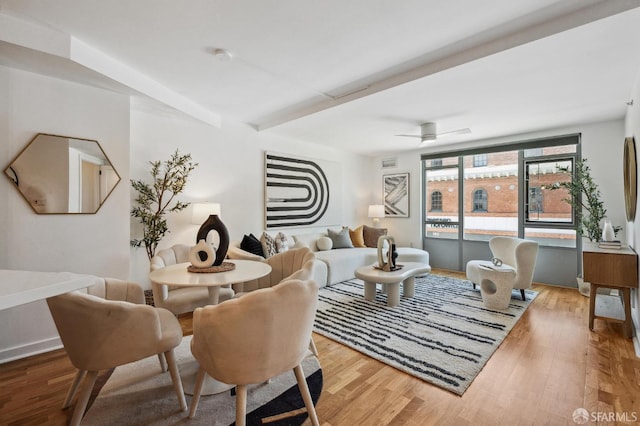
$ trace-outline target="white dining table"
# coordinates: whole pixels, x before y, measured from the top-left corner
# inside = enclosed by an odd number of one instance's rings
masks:
[[[149,275],[149,279],[154,282],[161,284],[175,286],[198,286],[207,287],[209,292],[209,304],[217,304],[219,300],[219,287],[230,284],[238,284],[260,278],[267,275],[271,272],[271,266],[263,262],[244,260],[225,260],[225,263],[231,263],[235,265],[234,269],[228,271],[208,273],[192,272],[188,271],[189,263],[182,263],[171,265],[152,271]]]
[[[234,263],[235,268],[229,271],[209,273],[192,272],[188,271],[189,263],[182,263],[168,266],[152,271],[149,275],[150,280],[164,285],[181,286],[200,286],[207,287],[209,291],[209,303],[214,305],[219,303],[219,288],[224,285],[233,284],[239,284],[266,276],[271,272],[271,266],[263,262],[244,260],[228,260],[224,262]],[[180,369],[185,393],[192,395],[199,367],[198,363],[193,359],[180,363]],[[209,395],[223,392],[234,387],[236,385],[220,382],[207,375],[201,395]]]

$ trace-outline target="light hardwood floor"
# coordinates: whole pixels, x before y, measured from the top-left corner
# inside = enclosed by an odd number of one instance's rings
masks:
[[[323,425],[519,425],[575,425],[571,415],[578,407],[587,409],[592,419],[599,419],[598,424],[640,424],[640,360],[635,356],[632,341],[623,337],[620,324],[596,320],[594,333],[588,330],[588,300],[575,290],[535,284],[538,296],[465,393],[460,397],[424,382],[319,335],[314,335],[319,352],[324,378],[324,388],[316,410]],[[75,372],[63,350],[48,353],[0,365],[0,425],[64,425],[70,413],[60,409],[66,391]],[[191,316],[180,317],[185,334],[191,334]],[[445,271],[433,271],[440,274],[464,278],[463,274]]]

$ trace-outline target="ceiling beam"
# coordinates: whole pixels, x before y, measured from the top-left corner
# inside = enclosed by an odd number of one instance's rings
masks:
[[[264,130],[389,89],[467,63],[546,37],[623,12],[639,7],[640,0],[590,0],[588,1],[565,1],[553,5],[468,38],[459,41],[396,66],[368,76],[333,90],[326,96],[317,96],[262,117],[257,118],[249,123],[258,131]]]

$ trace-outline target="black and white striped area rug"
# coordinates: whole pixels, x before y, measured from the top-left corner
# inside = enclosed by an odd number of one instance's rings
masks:
[[[469,281],[434,275],[416,278],[415,298],[402,298],[399,307],[386,307],[386,296],[379,287],[375,301],[364,300],[363,281],[355,279],[320,289],[315,331],[385,363],[457,394],[462,395],[538,293],[526,290],[526,301],[521,300],[519,290],[514,290],[508,310],[502,311],[487,309],[483,305],[479,289],[474,289]]]

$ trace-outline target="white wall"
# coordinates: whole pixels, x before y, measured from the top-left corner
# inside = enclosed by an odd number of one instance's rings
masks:
[[[98,140],[123,180],[96,215],[36,215],[7,179],[0,179],[0,268],[42,271],[68,271],[135,280],[148,287],[148,260],[143,249],[129,248],[130,236],[139,236],[139,224],[130,217],[131,201],[135,196],[130,188],[130,178],[148,178],[148,161],[167,159],[178,147],[181,153],[190,153],[199,165],[181,197],[184,201],[215,201],[222,204],[222,217],[233,239],[240,239],[244,233],[263,231],[264,176],[264,151],[274,151],[334,161],[342,166],[342,224],[353,226],[365,220],[370,196],[368,171],[370,164],[369,158],[315,145],[279,138],[268,133],[259,133],[245,125],[225,121],[221,130],[189,119],[144,112],[130,112],[130,97],[0,66],[0,137],[0,161],[5,167],[38,132]],[[45,302],[40,301],[28,305],[1,311],[0,362],[51,349],[60,345]],[[199,225],[190,224],[191,212],[189,208],[168,217],[170,232],[160,245],[160,249],[176,243],[193,243]]]
[[[258,132],[246,125],[225,121],[220,129],[190,120],[135,111],[131,115],[131,176],[135,179],[150,180],[148,162],[154,160],[166,160],[178,147],[182,154],[190,153],[199,166],[192,174],[184,193],[179,196],[181,200],[191,202],[209,201],[221,203],[221,218],[228,229],[232,240],[241,239],[244,234],[253,233],[258,236],[264,229],[264,151],[272,151],[337,162],[341,165],[342,183],[342,225],[355,226],[366,219],[366,212],[370,197],[369,176],[370,159],[317,145],[282,139],[267,132]],[[161,242],[158,249],[166,248],[176,243],[195,244],[195,236],[200,225],[191,224],[191,206],[182,212],[169,214],[168,221],[170,232]],[[131,277],[136,281],[150,287],[148,280],[149,263],[143,248],[132,249]],[[140,237],[141,233],[140,224],[132,218],[132,235]],[[294,232],[311,232],[309,228]],[[291,233],[295,230],[282,230]]]
[[[582,133],[582,156],[588,160],[594,179],[599,186],[608,217],[614,225],[626,225],[622,179],[622,158],[624,135],[624,127],[622,119],[604,122],[581,125],[495,139],[484,140],[457,145],[455,149],[504,144],[558,135]],[[443,151],[443,148],[411,152],[397,155],[398,163],[396,168],[382,170],[380,165],[383,158],[396,157],[392,155],[378,156],[373,163],[371,189],[375,201],[382,202],[382,175],[387,174],[409,172],[410,176],[410,218],[383,218],[380,225],[389,229],[389,234],[394,236],[400,244],[422,247],[421,236],[421,169],[420,154]]]
[[[95,215],[37,215],[13,187],[10,180],[3,177],[0,181],[0,268],[42,271],[67,271],[127,279],[129,270],[129,97],[14,69],[0,67],[0,162],[3,170],[38,132],[98,140],[123,180],[115,189],[103,207]],[[0,312],[0,361],[48,349],[58,344],[57,335],[44,300]]]
[[[639,70],[634,87],[630,95],[630,99],[634,100],[634,104],[628,107],[625,119],[625,137],[634,136],[636,144],[636,163],[638,163],[638,150],[640,150],[640,70]],[[636,289],[632,291],[632,297],[635,301],[632,305],[633,309],[634,324],[636,329],[636,336],[634,340],[637,355],[640,356],[640,345],[638,336],[640,336],[640,291]],[[636,220],[628,225],[627,235],[631,245],[638,251],[640,248],[637,243],[640,242],[640,202],[636,207]]]

